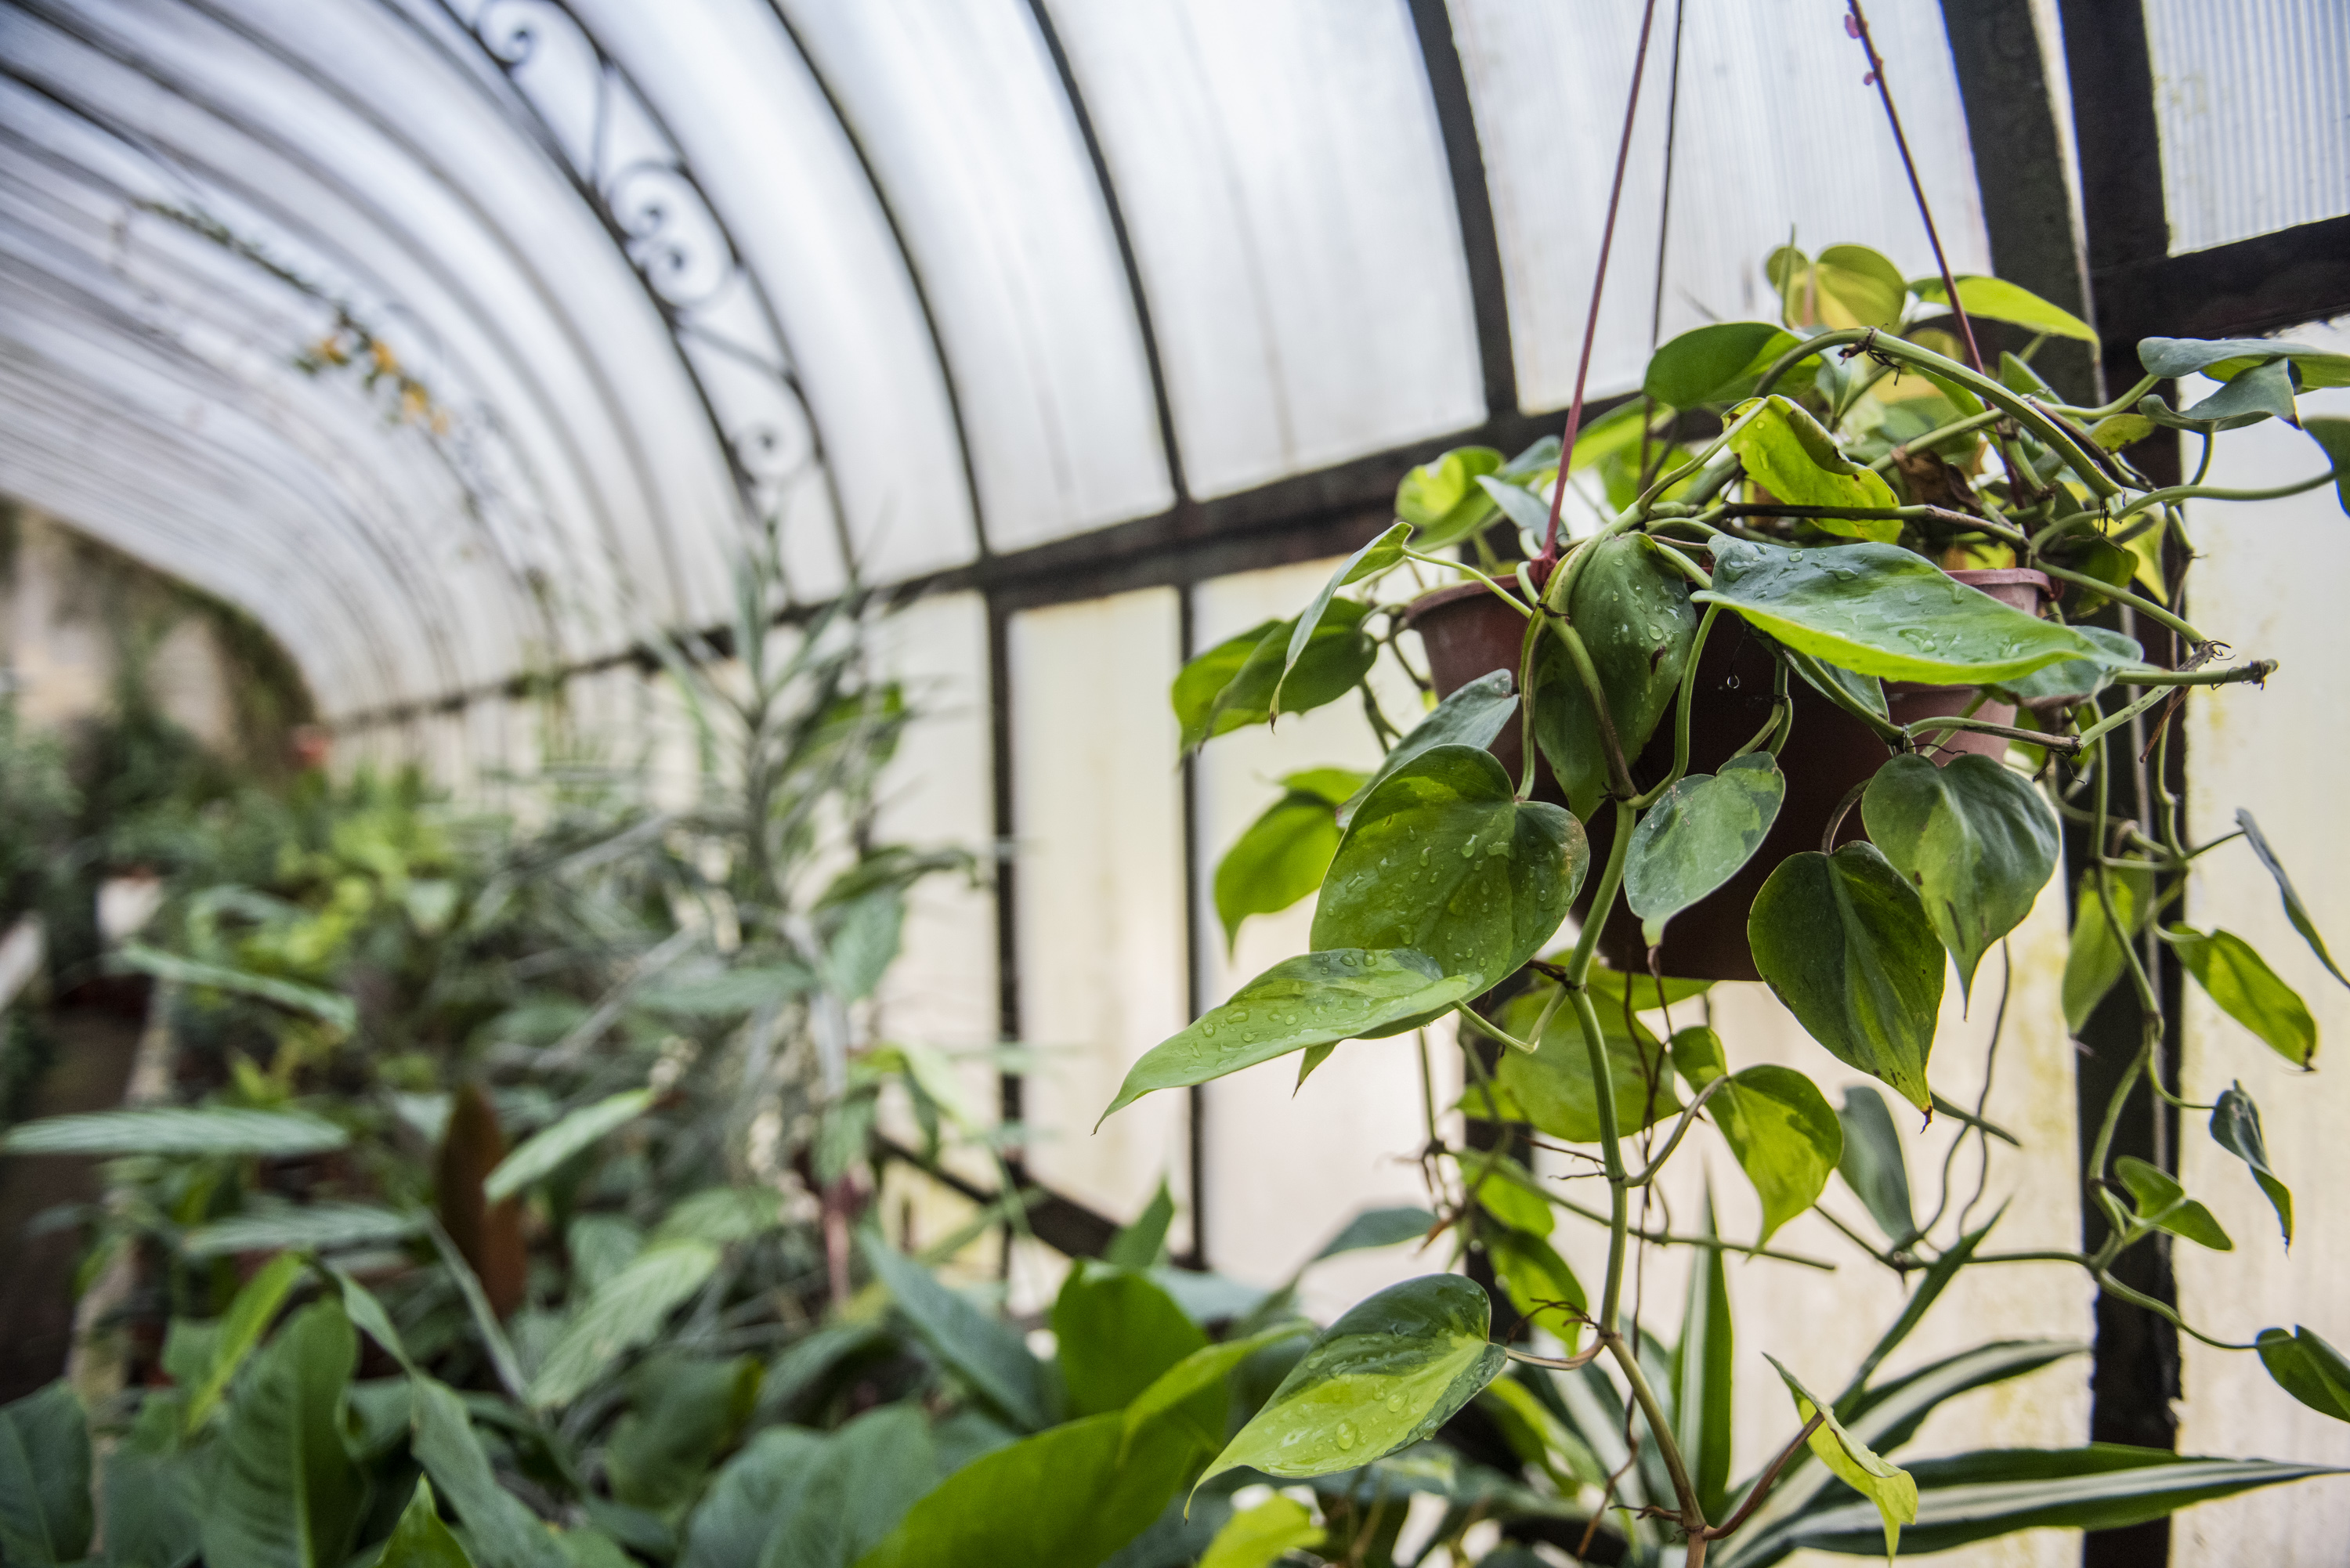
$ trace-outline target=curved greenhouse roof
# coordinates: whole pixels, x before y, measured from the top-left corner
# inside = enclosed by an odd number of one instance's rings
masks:
[[[1528,435],[1568,398],[1639,16],[1605,0],[22,0],[0,7],[0,487],[252,611],[299,659],[329,715],[441,703],[721,617],[729,560],[758,521],[773,521],[797,597],[947,574],[986,586],[1284,529],[1355,526],[1404,463],[1460,437]],[[1930,259],[1876,99],[1834,0],[1690,0],[1660,24],[1611,279],[1611,298],[1653,303],[1658,331],[1769,308],[1759,259],[1791,234]],[[2062,47],[2026,2],[1960,8],[1886,0],[1874,22],[1958,270],[2037,270],[2027,281],[2078,300],[2077,224],[2067,214]],[[2251,117],[2161,111],[2165,180],[2226,182],[2305,123],[2339,116],[2340,14],[2320,5],[2239,4],[2238,32],[2314,27]],[[2196,244],[2313,231],[2347,207],[2337,166],[2261,205],[2168,190]],[[1610,316],[1594,388],[1622,391],[1651,342],[1644,307]],[[2148,5],[2149,55],[2199,47],[2199,7]],[[1988,209],[1973,148],[2002,148]],[[2084,131],[2083,166],[2113,140],[2104,119]],[[2089,263],[2105,182],[2089,182]]]

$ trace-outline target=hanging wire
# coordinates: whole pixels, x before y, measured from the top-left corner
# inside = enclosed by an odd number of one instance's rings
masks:
[[[1597,260],[1573,395],[1562,442],[1558,469],[1562,476],[1568,471],[1579,428],[1604,288],[1628,160],[1646,58],[1656,10],[1656,0],[1646,0],[1600,249]],[[1545,545],[1537,565],[1539,576],[1558,560],[1563,483],[1554,485]]]

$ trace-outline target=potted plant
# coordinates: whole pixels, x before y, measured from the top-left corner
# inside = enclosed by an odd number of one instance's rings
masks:
[[[1901,1434],[1875,1369],[1990,1229],[1939,1235],[1889,1210],[1880,1261],[1927,1272],[1914,1307],[1832,1399],[1789,1382],[1794,1433],[1780,1461],[1742,1489],[1726,1489],[1724,1436],[1671,1417],[1621,1322],[1630,1194],[1710,1119],[1762,1195],[1768,1230],[1812,1205],[1833,1168],[1899,1159],[1881,1097],[1856,1094],[1839,1115],[1799,1071],[1735,1064],[1735,1046],[1698,1027],[1658,1040],[1633,1015],[1700,989],[1663,975],[1764,979],[1816,1042],[1931,1116],[1929,1068],[1947,965],[1965,988],[2054,873],[2066,816],[2106,847],[2082,881],[2065,986],[2071,1026],[2117,983],[2138,998],[2147,1042],[2083,1173],[2110,1236],[2063,1262],[2222,1345],[2113,1277],[2115,1260],[2159,1235],[2225,1246],[2215,1221],[2163,1171],[2110,1153],[2120,1098],[2152,1066],[2162,1012],[2136,939],[2150,928],[2223,1009],[2302,1066],[2315,1041],[2301,1001],[2240,938],[2158,921],[2196,855],[2159,769],[2178,705],[2271,674],[2183,617],[2185,502],[2283,495],[2334,482],[2350,511],[2350,421],[2308,419],[2315,472],[2256,495],[2154,483],[2127,456],[2158,425],[2198,435],[2294,412],[2297,389],[2350,383],[2350,360],[2278,341],[2147,339],[2142,381],[2100,407],[2067,403],[2016,353],[1978,369],[1937,319],[2000,319],[2040,335],[2094,337],[2086,326],[2015,286],[1987,277],[1908,279],[1872,251],[1773,255],[1783,319],[1709,325],[1664,344],[1648,366],[1642,393],[1563,445],[1451,451],[1405,479],[1394,524],[1348,559],[1302,612],[1200,655],[1175,687],[1189,744],[1369,689],[1372,663],[1397,659],[1430,701],[1417,724],[1397,725],[1367,701],[1388,755],[1352,794],[1293,791],[1234,846],[1218,887],[1229,919],[1318,891],[1310,951],[1276,965],[1139,1061],[1110,1107],[1295,1053],[1310,1074],[1345,1043],[1457,1019],[1471,1051],[1471,1114],[1596,1150],[1610,1189],[1606,1276],[1587,1289],[1544,1239],[1562,1199],[1503,1151],[1449,1147],[1430,1124],[1439,1230],[1485,1260],[1520,1319],[1549,1325],[1569,1354],[1547,1359],[1489,1341],[1485,1294],[1449,1275],[1385,1292],[1335,1324],[1218,1460],[1284,1478],[1353,1468],[1429,1435],[1471,1400],[1508,1394],[1512,1362],[1582,1369],[1603,1358],[1667,1472],[1647,1502],[1690,1561],[1762,1563],[1806,1542],[1851,1544],[1854,1507],[1948,1544],[2031,1523],[2123,1521],[2311,1469],[2087,1449],[2071,1457],[1992,1452],[1906,1473],[1870,1446]],[[2350,1362],[2306,1329],[2263,1331],[2257,1351],[2286,1394],[2350,1420]],[[2256,1108],[2239,1085],[2199,1110],[2292,1226],[2289,1191],[2269,1166]],[[2274,874],[2297,926],[2333,964],[2249,813],[2241,836]],[[1318,799],[1318,883],[1256,837],[1296,845]],[[2224,383],[2215,395],[2175,411],[2157,386],[2194,370]],[[2218,1490],[2148,1488],[2142,1466],[2192,1466]],[[1627,1166],[1626,1139],[1661,1122],[1671,1128],[1645,1170]],[[1558,526],[1565,494],[1605,495],[1579,538]],[[2084,623],[2110,604],[2138,635]],[[1965,1488],[2001,1480],[2004,1513]]]

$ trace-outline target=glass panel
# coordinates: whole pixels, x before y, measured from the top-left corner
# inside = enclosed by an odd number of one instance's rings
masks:
[[[1426,1140],[1418,1042],[1403,1036],[1347,1043],[1301,1089],[1295,1085],[1300,1056],[1282,1058],[1208,1085],[1204,1118],[1209,1257],[1220,1271],[1268,1286],[1286,1279],[1361,1208],[1427,1202],[1414,1158]],[[1245,921],[1230,955],[1212,900],[1212,875],[1223,853],[1280,794],[1279,780],[1291,772],[1323,765],[1373,769],[1382,754],[1357,701],[1343,701],[1279,722],[1230,732],[1203,748],[1196,771],[1205,1000],[1214,1004],[1271,965],[1309,950],[1314,899]],[[1338,565],[1329,560],[1213,579],[1195,589],[1195,638],[1202,649],[1270,618],[1295,615]],[[1336,1262],[1308,1276],[1305,1309],[1326,1318],[1388,1282],[1442,1267],[1442,1256],[1399,1248]],[[1440,1112],[1458,1098],[1461,1060],[1449,1026],[1430,1033]],[[1399,728],[1409,728],[1419,708],[1416,693],[1388,659],[1381,664],[1383,707]]]
[[[1153,589],[1016,616],[1010,626],[1018,971],[1023,1042],[1040,1053],[1025,1087],[1024,1118],[1037,1132],[1027,1157],[1039,1181],[1124,1221],[1139,1212],[1164,1175],[1182,1188],[1187,1164],[1185,1096],[1166,1090],[1148,1096],[1092,1130],[1134,1060],[1187,1022],[1180,777],[1172,764],[1179,734],[1165,695],[1177,670],[1178,602],[1173,590]]]
[[[1810,254],[1835,242],[1873,245],[1913,276],[1932,271],[1933,258],[1858,46],[1845,35],[1842,0],[1800,0],[1764,8],[1738,0],[1687,0],[1659,341],[1712,319],[1775,318],[1775,304],[1761,268],[1766,253],[1791,237]],[[1638,29],[1639,7],[1596,0],[1452,0],[1453,24],[1472,101],[1503,255],[1521,404],[1529,410],[1563,409],[1571,397]],[[1871,26],[1954,271],[1987,271],[1988,256],[1964,119],[1938,5],[1931,0],[1887,0],[1870,8]],[[1649,351],[1658,274],[1672,42],[1669,7],[1659,6],[1591,375],[1594,395],[1637,387]]]
[[[692,5],[648,6],[632,0],[596,0],[575,7],[598,43],[625,66],[650,112],[681,150],[697,184],[776,310],[792,369],[804,386],[865,579],[883,582],[968,562],[978,550],[962,464],[937,358],[906,265],[852,146],[773,10],[757,0],[710,0]],[[838,581],[794,585],[803,598],[836,591]]]
[[[1048,6],[1103,148],[1136,248],[1166,373],[1185,475],[1194,494],[1216,495],[1482,421],[1484,413],[1469,292],[1441,142],[1417,47],[1403,5],[1322,0],[1268,5],[1243,0],[1061,0]]]
[[[2145,0],[2146,25],[2153,73],[2171,254],[2182,254],[2350,213],[2350,7],[2327,0]]]
[[[1028,8],[1021,0],[979,0],[946,8],[924,0],[871,0],[854,5],[793,0],[785,9],[872,167],[916,260],[929,304],[947,345],[993,548],[1007,551],[1162,509],[1172,503],[1147,366],[1122,262],[1077,125]]]

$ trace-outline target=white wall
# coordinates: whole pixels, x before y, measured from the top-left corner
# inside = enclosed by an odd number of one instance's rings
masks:
[[[2252,810],[2337,959],[2350,969],[2350,844],[2341,815],[2350,751],[2340,670],[2350,644],[2337,586],[2350,579],[2350,522],[2328,486],[2297,498],[2255,504],[2194,503],[2188,520],[2198,550],[2189,619],[2246,657],[2278,658],[2282,668],[2263,689],[2231,687],[2190,706],[2188,741],[2192,839],[2202,843],[2233,831],[2238,808]],[[2205,1102],[2239,1079],[2261,1108],[2272,1167],[2295,1193],[2296,1238],[2288,1254],[2272,1214],[2239,1160],[2210,1142],[2199,1116],[2181,1113],[2181,1178],[2189,1193],[2210,1206],[2236,1244],[2224,1255],[2181,1243],[2174,1250],[2182,1311],[2208,1334],[2245,1342],[2263,1327],[2305,1324],[2339,1348],[2350,1349],[2350,992],[2327,974],[2285,919],[2272,881],[2241,844],[2203,857],[2190,884],[2186,919],[2200,929],[2227,929],[2248,940],[2307,1002],[2321,1031],[2315,1074],[2301,1074],[2189,988],[2181,1085],[2188,1098]],[[2182,1451],[2350,1464],[2350,1427],[2308,1410],[2272,1385],[2253,1357],[2189,1344],[2183,1350]],[[2343,1562],[2350,1532],[2350,1479],[2329,1479],[2206,1506],[2181,1517],[2173,1558],[2180,1566]],[[2272,421],[2221,435],[2210,483],[2233,488],[2270,487],[2323,470],[2324,457],[2305,436]],[[2286,334],[2297,342],[2350,350],[2350,333],[2339,323]],[[2350,390],[2303,397],[2302,412],[2350,415]]]

